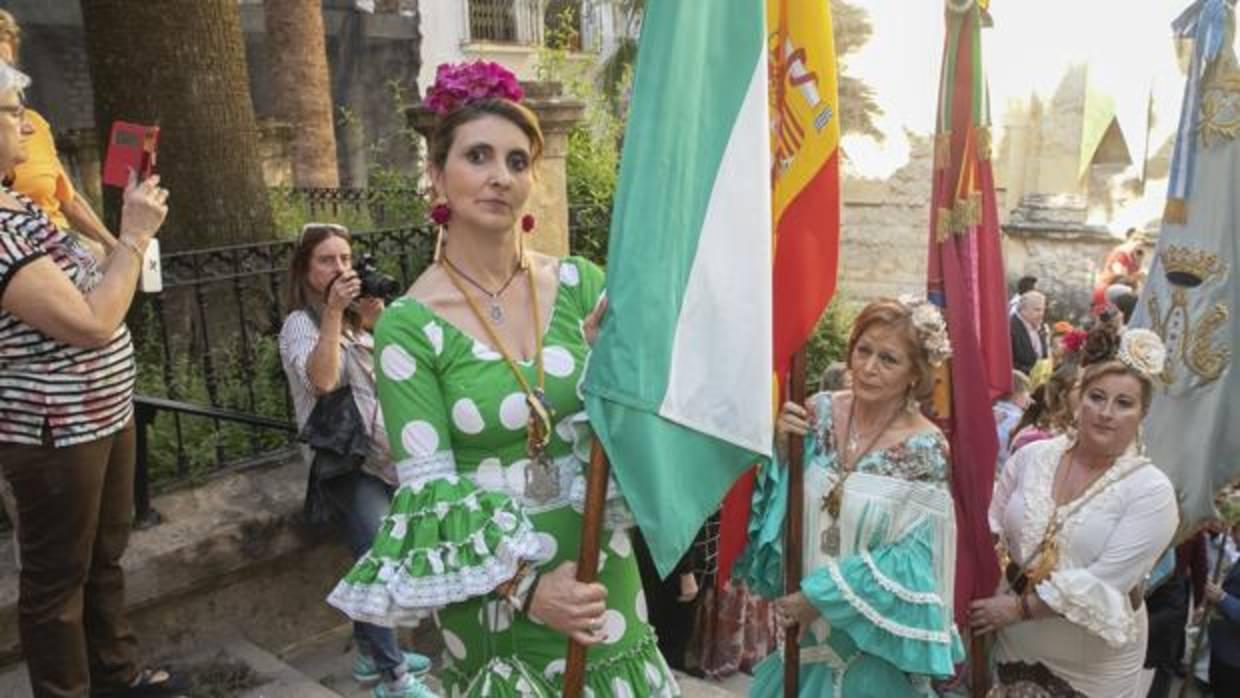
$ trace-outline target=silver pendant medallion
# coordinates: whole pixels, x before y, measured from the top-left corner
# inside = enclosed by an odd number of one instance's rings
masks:
[[[489,312],[489,316],[493,323],[498,325],[504,323],[504,312],[502,306],[497,302],[493,300],[490,306]]]
[[[525,497],[540,504],[544,504],[559,496],[561,491],[558,470],[552,460],[544,454],[540,454],[531,458],[525,469],[525,486],[524,491]]]
[[[841,543],[839,527],[836,523],[832,523],[832,525],[823,532],[821,538],[821,552],[832,557],[838,557]]]

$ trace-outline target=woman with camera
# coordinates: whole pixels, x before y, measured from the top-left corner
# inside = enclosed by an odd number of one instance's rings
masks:
[[[124,320],[132,301],[145,249],[164,221],[168,194],[154,176],[140,183],[133,174],[124,192],[119,241],[102,264],[75,238],[56,226],[32,200],[0,185],[0,465],[14,492],[18,510],[20,559],[19,633],[35,698],[102,696],[182,696],[181,682],[167,672],[139,667],[137,643],[126,618],[122,558],[132,526],[135,449],[132,402],[135,373],[132,342]],[[33,132],[22,98],[29,77],[0,61],[0,175],[7,177],[28,155],[28,141]]]
[[[372,329],[385,304],[382,298],[375,295],[373,272],[364,282],[352,265],[349,231],[342,226],[310,223],[304,227],[291,261],[288,294],[289,313],[278,340],[282,361],[289,384],[299,428],[322,419],[339,424],[349,423],[338,414],[315,414],[319,410],[347,408],[360,422],[365,456],[358,467],[342,472],[328,472],[313,458],[309,498],[320,501],[342,527],[353,555],[358,558],[370,548],[398,483],[376,397]],[[417,698],[432,694],[413,676],[430,670],[430,659],[414,653],[402,653],[393,629],[356,621],[353,634],[359,650],[352,673],[360,683],[378,682],[374,694],[379,697]]]

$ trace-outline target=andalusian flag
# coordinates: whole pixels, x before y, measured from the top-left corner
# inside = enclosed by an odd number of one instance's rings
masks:
[[[615,478],[645,535],[660,573],[668,574],[737,476],[771,449],[773,424],[771,397],[772,255],[767,43],[763,5],[755,0],[653,1],[646,6],[608,255],[608,315],[591,355],[584,390],[591,422],[612,463]],[[815,125],[805,122],[807,136]]]
[[[774,78],[770,90],[771,181],[775,247],[773,275],[773,368],[780,379],[787,374],[792,356],[805,345],[832,297],[836,283],[840,216],[837,70],[829,5],[826,0],[767,0],[768,58]],[[727,580],[732,564],[744,547],[753,477],[745,477],[726,499],[721,524],[720,559],[720,582]]]

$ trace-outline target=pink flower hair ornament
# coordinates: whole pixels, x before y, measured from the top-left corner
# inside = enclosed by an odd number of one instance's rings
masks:
[[[471,102],[488,99],[504,99],[518,103],[523,98],[524,93],[513,73],[503,66],[494,62],[477,60],[455,64],[443,63],[438,66],[434,82],[428,90],[424,102],[427,108],[442,116]]]

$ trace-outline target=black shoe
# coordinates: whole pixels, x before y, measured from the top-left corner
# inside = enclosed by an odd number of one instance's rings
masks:
[[[92,689],[92,698],[188,698],[190,686],[188,681],[184,676],[172,673],[164,669],[143,669],[133,683],[127,686],[100,687]]]

